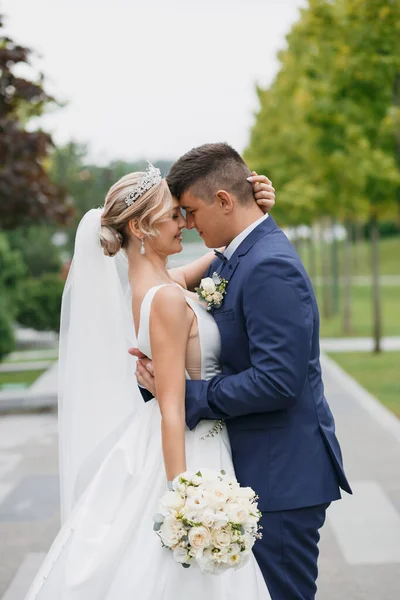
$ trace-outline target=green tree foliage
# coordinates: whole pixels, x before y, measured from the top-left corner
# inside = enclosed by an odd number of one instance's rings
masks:
[[[71,214],[71,208],[64,195],[50,179],[46,169],[46,160],[53,147],[51,136],[41,131],[28,131],[25,126],[31,118],[42,114],[46,107],[55,101],[43,90],[43,76],[36,82],[19,77],[16,73],[16,67],[30,64],[31,50],[16,44],[9,38],[3,34],[3,18],[0,14],[0,229],[10,229],[19,225],[33,222],[66,222]]]
[[[37,225],[29,227],[21,227],[13,230],[7,233],[7,237],[12,248],[19,251],[27,268],[27,275],[33,277],[38,277],[46,273],[59,273],[62,267],[62,263],[59,250],[52,242],[52,238],[56,230],[54,227]]]
[[[17,314],[17,308],[20,297],[20,284],[25,274],[26,270],[20,252],[16,250],[11,250],[7,238],[4,234],[0,234],[0,360],[7,354],[14,349],[15,343],[12,326],[12,322]]]
[[[47,330],[58,331],[60,322],[60,311],[64,282],[59,275],[49,273],[37,278],[28,278],[23,282],[21,300],[18,312],[18,322],[27,327],[33,328],[37,330]]]
[[[258,90],[260,106],[245,156],[253,169],[269,173],[279,191],[279,202],[276,212],[284,224],[301,223],[328,216],[344,221],[347,225],[354,220],[370,221],[373,253],[375,336],[378,351],[380,334],[378,235],[377,218],[393,218],[400,203],[400,3],[395,0],[311,0],[287,38],[287,48],[279,54],[281,69],[268,90]]]
[[[2,298],[0,296],[0,361],[7,355],[13,351],[15,347],[15,340],[12,326],[11,321],[7,313],[4,309]]]

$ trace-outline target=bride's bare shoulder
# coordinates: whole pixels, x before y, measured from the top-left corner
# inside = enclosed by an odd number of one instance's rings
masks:
[[[175,284],[167,284],[157,290],[154,296],[152,309],[159,314],[167,314],[178,313],[187,306],[185,296],[182,288]]]

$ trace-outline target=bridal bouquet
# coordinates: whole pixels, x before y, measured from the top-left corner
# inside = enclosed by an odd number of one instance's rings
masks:
[[[185,567],[196,565],[203,571],[215,573],[244,565],[256,540],[261,537],[259,522],[261,515],[257,506],[258,498],[250,487],[241,487],[235,479],[229,476],[223,471],[202,470],[197,473],[185,472],[174,479],[172,491],[167,492],[160,500],[160,513],[154,517],[154,529],[160,537],[162,544],[173,552],[174,559]]]

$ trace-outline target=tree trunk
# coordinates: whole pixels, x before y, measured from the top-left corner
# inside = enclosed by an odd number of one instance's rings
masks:
[[[373,327],[374,349],[374,353],[379,353],[381,349],[382,321],[381,308],[380,282],[379,269],[379,232],[376,215],[371,216],[371,238],[372,246],[371,244],[372,257],[372,295],[373,317]]]
[[[331,221],[332,238],[331,251],[332,277],[332,311],[335,316],[339,313],[340,295],[339,272],[339,262],[338,243],[335,232],[336,222],[333,218]]]
[[[310,230],[310,235],[307,240],[309,256],[309,274],[314,287],[317,288],[317,273],[316,254],[316,250],[314,240],[314,229],[311,225]]]
[[[343,265],[343,331],[346,335],[350,335],[352,331],[351,316],[351,301],[352,279],[352,228],[350,223],[346,221],[345,225],[347,234],[344,242]]]
[[[331,302],[332,298],[330,292],[330,266],[328,256],[328,251],[324,238],[324,233],[325,227],[322,221],[320,229],[320,241],[321,263],[321,275],[322,297],[322,311],[324,318],[329,319],[332,315],[332,309]]]
[[[360,254],[361,243],[363,239],[362,224],[357,221],[354,225],[354,235],[353,258],[353,273],[357,276],[359,273],[360,261],[359,252]]]
[[[399,72],[394,76],[393,97],[393,104],[396,108],[400,109],[400,74]],[[400,170],[400,128],[398,118],[396,124],[394,128],[395,140],[395,151],[396,161]],[[398,218],[397,223],[400,231],[400,195],[397,191],[398,213]]]

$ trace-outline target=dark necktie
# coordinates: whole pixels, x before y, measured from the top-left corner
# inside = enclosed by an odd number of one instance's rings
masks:
[[[226,256],[222,253],[217,250],[214,250],[215,255],[224,263],[226,263],[228,260]]]

